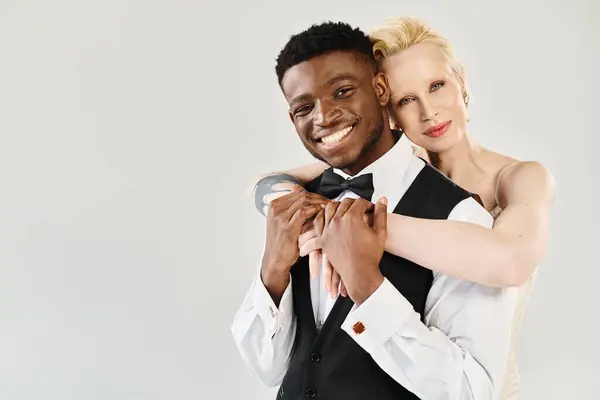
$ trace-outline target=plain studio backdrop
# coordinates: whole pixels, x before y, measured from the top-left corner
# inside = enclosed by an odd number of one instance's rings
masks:
[[[275,80],[274,59],[290,35],[323,20],[343,20],[369,30],[386,19],[403,15],[418,15],[449,37],[466,66],[472,93],[470,132],[485,146],[521,159],[540,160],[553,171],[559,188],[552,214],[552,235],[519,340],[519,360],[526,399],[597,399],[600,388],[598,305],[598,179],[597,170],[600,50],[599,4],[592,0],[534,1],[322,1],[185,1],[181,0],[37,1],[3,0],[0,9],[0,400],[110,400],[271,399],[276,391],[264,387],[244,368],[228,328],[257,267],[264,236],[264,221],[243,194],[257,174],[311,161],[287,117],[287,106]]]

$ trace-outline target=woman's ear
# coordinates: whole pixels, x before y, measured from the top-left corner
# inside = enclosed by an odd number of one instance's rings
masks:
[[[462,96],[465,106],[468,106],[469,100],[470,100],[468,86],[466,78],[464,71],[459,71],[461,72],[457,73],[457,78],[459,83]]]
[[[464,110],[467,122],[470,122],[470,118],[469,113],[468,106],[470,99],[470,95],[466,78],[464,71],[462,67],[457,71],[455,72],[458,83],[460,88],[461,94],[462,99],[464,103]]]

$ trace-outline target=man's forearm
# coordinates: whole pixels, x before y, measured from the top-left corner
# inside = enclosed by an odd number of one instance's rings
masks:
[[[274,267],[267,262],[264,262],[260,272],[260,277],[264,285],[276,306],[279,307],[280,302],[283,295],[290,282],[290,276],[289,271],[282,271],[282,269]]]

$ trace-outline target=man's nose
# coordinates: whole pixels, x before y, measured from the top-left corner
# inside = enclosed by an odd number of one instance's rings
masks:
[[[342,113],[336,103],[332,101],[324,100],[325,101],[320,101],[316,104],[315,111],[314,124],[325,127],[331,125],[337,121],[341,117]]]

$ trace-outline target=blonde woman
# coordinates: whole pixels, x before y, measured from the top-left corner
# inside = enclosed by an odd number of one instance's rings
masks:
[[[517,160],[485,148],[475,142],[468,132],[468,107],[469,97],[464,69],[455,57],[447,39],[415,18],[398,18],[390,21],[370,34],[374,47],[374,53],[382,70],[387,76],[392,96],[388,107],[393,125],[402,130],[415,145],[420,155],[460,186],[478,195],[483,205],[494,216],[495,222],[492,230],[474,224],[447,220],[427,220],[389,213],[386,252],[400,256],[439,273],[487,285],[501,287],[520,286],[519,303],[513,325],[513,343],[501,396],[502,400],[521,399],[520,386],[515,355],[516,339],[531,291],[536,269],[547,247],[549,231],[549,211],[554,200],[555,186],[553,177],[545,167],[538,162]],[[329,167],[325,163],[318,162],[288,170],[262,181],[262,190],[255,191],[257,205],[266,204],[292,189],[288,183],[295,176],[300,184],[309,182]],[[330,272],[326,286],[337,296],[339,276]],[[302,245],[306,247],[308,238],[304,237]]]

